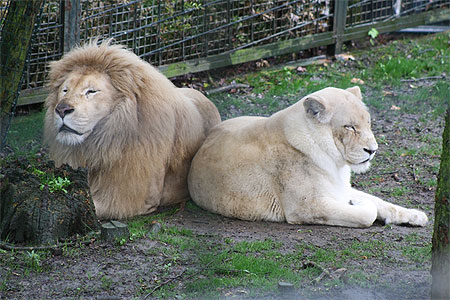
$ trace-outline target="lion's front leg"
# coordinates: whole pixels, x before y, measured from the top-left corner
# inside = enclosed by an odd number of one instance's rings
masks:
[[[374,203],[377,208],[377,219],[382,221],[386,224],[407,224],[415,226],[424,226],[428,223],[428,218],[424,212],[414,209],[410,209],[399,206],[385,201],[375,196],[359,191],[355,189],[352,189],[352,200],[354,199],[356,201],[360,199],[368,200]]]

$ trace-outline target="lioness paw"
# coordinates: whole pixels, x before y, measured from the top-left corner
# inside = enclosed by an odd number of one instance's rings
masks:
[[[414,209],[408,209],[401,207],[396,206],[392,206],[388,209],[377,212],[383,217],[380,219],[384,220],[385,224],[406,224],[414,226],[424,226],[428,223],[428,218],[424,212]]]
[[[409,214],[409,219],[407,223],[414,226],[424,226],[426,225],[428,221],[428,216],[427,218],[426,214],[421,211],[414,209],[410,209],[408,210]]]

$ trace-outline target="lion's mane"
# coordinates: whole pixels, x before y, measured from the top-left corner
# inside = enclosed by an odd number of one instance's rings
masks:
[[[45,141],[49,145],[51,158],[58,164],[67,163],[74,167],[88,167],[90,185],[98,216],[108,218],[121,218],[150,212],[160,205],[177,203],[188,197],[187,188],[182,187],[178,195],[174,196],[166,193],[168,174],[172,174],[171,182],[179,182],[185,180],[190,161],[204,139],[209,128],[221,121],[215,106],[200,93],[193,90],[177,88],[162,74],[150,65],[119,45],[111,45],[110,40],[98,45],[93,41],[68,53],[62,59],[51,64],[49,76],[49,85],[50,93],[45,103],[47,110],[45,121]],[[83,143],[72,146],[64,145],[57,141],[58,128],[53,125],[54,110],[58,102],[58,91],[69,73],[81,71],[86,74],[97,72],[107,75],[117,92],[115,99],[110,100],[111,114],[99,121],[92,132]]]

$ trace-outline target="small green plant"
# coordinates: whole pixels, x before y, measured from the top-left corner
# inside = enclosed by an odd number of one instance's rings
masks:
[[[38,272],[42,271],[41,264],[41,255],[33,250],[31,252],[27,251],[26,253],[25,251],[25,259],[26,263],[31,269],[32,270]]]
[[[103,275],[100,279],[102,288],[108,290],[110,289],[113,283],[113,280],[109,277],[105,275]]]
[[[45,186],[47,186],[50,193],[53,193],[57,191],[61,191],[65,193],[69,192],[65,189],[69,186],[70,186],[71,182],[68,178],[64,177],[65,178],[58,176],[57,177],[53,174],[49,174],[38,169],[34,168],[33,167],[32,173],[37,176],[40,180],[41,184],[40,185],[40,190],[44,190]]]
[[[368,33],[368,34],[370,37],[370,42],[373,47],[375,44],[375,42],[374,41],[379,34],[378,30],[374,28],[371,28]]]

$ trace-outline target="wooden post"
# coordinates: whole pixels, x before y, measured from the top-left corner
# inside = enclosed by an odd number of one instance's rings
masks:
[[[334,3],[333,26],[333,33],[335,40],[334,50],[333,53],[328,53],[333,55],[338,54],[342,52],[343,41],[343,37],[345,29],[347,12],[348,0],[335,0]]]
[[[80,31],[81,9],[81,5],[80,0],[63,0],[64,27],[63,46],[64,53],[69,52],[75,45],[79,44],[80,40]]]

